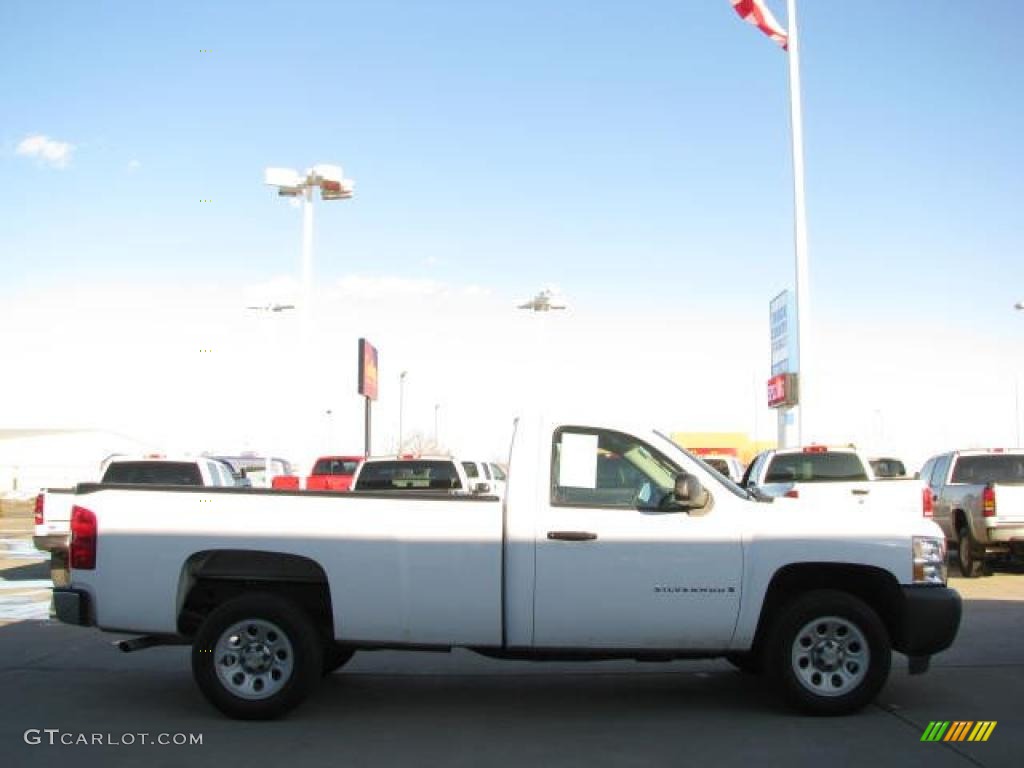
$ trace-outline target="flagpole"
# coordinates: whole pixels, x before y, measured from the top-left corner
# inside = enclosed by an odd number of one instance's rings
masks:
[[[799,385],[799,403],[797,407],[796,430],[797,445],[803,445],[805,437],[810,439],[809,405],[813,406],[810,383],[814,381],[813,376],[810,331],[811,326],[806,209],[804,178],[803,135],[796,0],[787,0],[787,10],[789,78],[794,194],[794,219],[797,319],[797,340]]]

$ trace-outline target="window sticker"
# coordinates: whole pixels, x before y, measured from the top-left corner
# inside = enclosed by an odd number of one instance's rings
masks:
[[[558,486],[565,487],[596,489],[597,481],[598,436],[592,434],[562,433],[561,438],[561,453],[559,463]]]

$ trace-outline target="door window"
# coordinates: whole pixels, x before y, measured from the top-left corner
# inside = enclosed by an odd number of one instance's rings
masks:
[[[626,434],[605,430],[563,428],[556,432],[553,443],[551,504],[558,505],[616,508],[657,508],[671,500],[676,475],[680,471],[678,467],[650,446]]]

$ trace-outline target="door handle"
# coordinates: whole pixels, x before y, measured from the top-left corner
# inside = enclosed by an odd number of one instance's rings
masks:
[[[546,537],[550,540],[575,541],[587,541],[596,540],[598,537],[596,533],[585,531],[549,531]]]
[[[851,493],[855,495],[868,495],[871,491],[867,489],[851,489]]]

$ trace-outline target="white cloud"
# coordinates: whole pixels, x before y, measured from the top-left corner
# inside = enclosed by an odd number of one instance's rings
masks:
[[[58,169],[66,168],[70,162],[75,146],[67,142],[61,142],[40,134],[26,137],[18,145],[15,152],[19,155],[34,158],[43,163]]]
[[[134,172],[138,170],[142,167],[142,163],[135,159],[134,159],[129,162],[127,167],[129,172]]]

